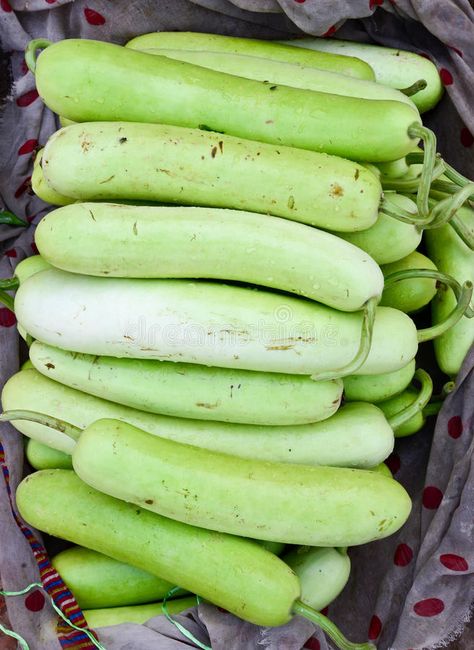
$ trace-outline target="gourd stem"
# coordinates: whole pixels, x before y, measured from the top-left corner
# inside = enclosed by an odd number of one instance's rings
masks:
[[[19,282],[17,278],[16,277],[12,277],[12,278],[1,279],[0,282],[0,290],[14,290],[18,288],[19,286]]]
[[[444,173],[446,177],[456,185],[463,187],[467,185],[472,184],[472,181],[471,181],[460,173],[450,165],[444,161],[445,163],[445,171]]]
[[[321,628],[340,650],[376,650],[376,647],[371,643],[355,643],[348,640],[337,627],[336,625],[325,616],[307,605],[300,600],[296,600],[293,606],[293,613],[302,616]]]
[[[397,191],[404,194],[408,193],[409,194],[417,192],[420,184],[420,176],[408,179],[404,178],[393,179],[386,177],[381,177],[381,182],[384,190],[388,190]],[[431,189],[435,184],[443,181],[438,181],[439,176],[443,175],[445,168],[444,161],[439,160],[433,169]],[[456,188],[449,193],[457,192],[457,187],[451,183],[446,183],[451,188]]]
[[[423,415],[427,417],[437,415],[441,409],[444,402],[441,400],[437,401],[433,401],[427,404],[427,405],[423,410]]]
[[[4,224],[14,226],[19,226],[24,227],[28,226],[28,223],[24,221],[9,211],[3,210],[0,214],[0,224]]]
[[[459,192],[440,201],[436,204],[432,211],[434,218],[433,222],[425,227],[430,228],[436,228],[444,225],[450,222],[456,233],[467,247],[474,251],[474,232],[468,228],[457,214],[457,212],[465,202],[467,193],[469,192],[469,186],[459,189]]]
[[[466,227],[464,223],[458,216],[455,216],[451,219],[450,224],[458,236],[469,249],[474,250],[473,240],[474,234]]]
[[[427,225],[431,222],[431,216],[426,217],[424,219],[413,213],[405,210],[396,205],[393,201],[390,200],[390,197],[385,194],[380,204],[379,211],[386,215],[408,224],[417,226],[419,227]]]
[[[425,408],[431,398],[433,390],[433,383],[429,374],[425,371],[419,368],[415,373],[414,378],[419,381],[421,386],[419,394],[412,403],[397,413],[387,419],[393,430],[395,430],[407,422]]]
[[[419,330],[418,331],[418,342],[424,342],[434,339],[447,331],[456,324],[470,307],[469,306],[473,290],[473,283],[467,280],[462,286],[460,295],[456,306],[446,318],[441,322],[431,327]]]
[[[417,137],[423,140],[424,148],[424,152],[423,165],[417,193],[417,205],[419,214],[422,219],[428,217],[429,213],[429,206],[428,202],[430,187],[433,180],[433,173],[435,168],[436,156],[436,137],[434,132],[418,123],[414,123],[408,129],[408,135],[413,138]]]
[[[454,214],[449,222],[452,227],[458,236],[469,249],[473,250],[474,240],[474,231],[468,228],[461,218],[456,214]],[[440,203],[446,198],[446,193],[433,190],[430,194],[430,205],[435,206],[437,202]],[[436,222],[430,227],[436,227],[443,224]],[[458,196],[456,193],[452,196]]]
[[[411,85],[405,88],[399,89],[399,91],[409,97],[426,88],[427,86],[427,81],[424,79],[419,79]]]
[[[2,304],[8,309],[13,312],[14,312],[14,299],[4,291],[0,289],[0,304]]]
[[[448,194],[456,194],[459,190],[459,186],[449,181],[439,180],[435,180],[432,185],[432,190],[437,191]],[[468,197],[469,202],[474,200],[474,191],[471,191]],[[472,185],[472,182],[469,184]]]
[[[427,227],[430,228],[436,228],[451,222],[455,230],[459,235],[465,244],[472,250],[474,250],[474,232],[471,232],[457,215],[457,211],[461,208],[468,199],[471,191],[471,187],[474,188],[474,184],[472,183],[460,189],[454,194],[446,196],[440,195],[444,198],[429,198],[429,203],[432,208],[432,214],[434,217],[432,221]]]
[[[37,50],[46,48],[53,44],[49,39],[41,38],[37,38],[39,39],[34,39],[29,42],[25,50],[25,61],[28,68],[35,75],[37,59],[36,54]]]
[[[433,269],[407,269],[392,273],[385,277],[384,282],[384,289],[400,281],[416,278],[422,278],[433,279],[442,284],[452,289],[457,300],[459,300],[462,292],[462,288],[455,278],[449,275]],[[474,308],[469,305],[464,315],[469,318],[474,317]]]
[[[423,414],[426,416],[437,415],[441,408],[447,396],[454,390],[455,386],[455,381],[447,381],[443,386],[440,394],[432,395],[431,401],[427,405],[423,410]]]
[[[37,423],[46,426],[62,433],[75,440],[77,440],[82,432],[82,429],[60,419],[33,411],[27,410],[10,410],[0,414],[0,421],[24,420]]]
[[[316,381],[327,380],[347,376],[355,373],[365,361],[370,351],[373,333],[376,309],[379,299],[378,295],[367,301],[364,306],[361,332],[359,348],[355,356],[347,365],[337,369],[313,374],[310,378]]]
[[[444,399],[454,390],[455,386],[455,382],[451,380],[451,381],[446,382],[443,386],[441,393],[441,397]]]

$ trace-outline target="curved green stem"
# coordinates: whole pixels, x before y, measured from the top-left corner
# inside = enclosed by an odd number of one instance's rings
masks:
[[[418,331],[418,342],[424,342],[430,340],[439,336],[448,330],[456,324],[470,307],[469,306],[473,290],[473,283],[467,280],[462,286],[460,295],[456,306],[448,316],[441,322],[431,327],[419,330]]]
[[[413,402],[399,412],[388,418],[388,422],[394,431],[395,430],[407,422],[425,408],[431,398],[433,390],[433,383],[429,374],[425,371],[419,368],[415,373],[414,378],[420,382],[421,387],[418,395]]]
[[[14,312],[14,299],[8,294],[4,291],[0,289],[0,304],[2,304],[6,307],[11,311]]]
[[[384,195],[379,208],[379,212],[398,220],[421,228],[431,222],[431,215],[425,218],[421,218],[417,215],[401,208],[394,203],[386,193]]]
[[[433,401],[427,404],[427,405],[423,410],[423,414],[425,417],[437,415],[441,409],[444,402],[441,400],[437,401]]]
[[[14,226],[28,227],[28,223],[24,221],[15,215],[11,211],[3,210],[0,214],[0,224],[4,224]]]
[[[409,179],[401,178],[396,179],[387,177],[381,177],[381,182],[384,190],[388,190],[397,191],[404,194],[410,194],[415,193],[419,190],[421,176],[417,176]],[[444,172],[445,168],[444,161],[439,160],[436,164],[433,170],[432,177],[431,191],[435,183],[442,182],[437,180]],[[452,188],[457,187],[451,183],[447,184]]]
[[[325,616],[307,605],[300,600],[296,600],[293,606],[293,613],[302,616],[311,621],[322,629],[340,650],[375,650],[376,647],[371,643],[355,643],[348,640],[337,627],[336,625]]]
[[[463,187],[473,182],[463,175],[445,161],[444,160],[446,169],[445,170],[445,176],[456,185],[460,187]]]
[[[435,180],[432,185],[431,190],[448,194],[456,194],[459,190],[459,186],[449,181],[439,180]],[[471,190],[470,194],[467,198],[468,201],[473,202],[474,200],[474,191]],[[469,185],[473,185],[471,181]]]
[[[417,204],[419,215],[423,219],[429,216],[429,206],[428,201],[431,184],[433,180],[433,173],[435,168],[436,156],[436,137],[434,132],[418,123],[414,123],[408,129],[408,135],[413,138],[419,138],[423,141],[424,147],[424,151],[423,166],[420,178],[417,194]]]
[[[407,269],[395,272],[386,276],[384,280],[384,288],[385,288],[400,281],[416,278],[422,278],[433,279],[442,284],[452,289],[458,302],[462,293],[462,287],[454,277],[436,270],[430,269],[416,269]],[[469,318],[474,317],[474,308],[468,305],[464,315]]]
[[[411,96],[422,90],[424,90],[427,86],[427,81],[424,79],[420,79],[409,86],[405,88],[398,90],[407,96]]]
[[[458,216],[454,216],[450,221],[450,225],[454,230],[458,236],[469,249],[474,250],[473,241],[474,234],[467,228],[462,220]]]
[[[11,410],[0,414],[0,421],[24,420],[37,423],[48,427],[65,434],[76,441],[82,432],[82,429],[60,419],[33,411],[25,410]]]
[[[432,396],[430,401],[427,405],[423,410],[423,416],[430,416],[437,415],[441,408],[447,396],[454,390],[455,386],[455,381],[449,381],[444,384],[440,393]]]
[[[25,50],[25,61],[28,68],[35,75],[37,59],[36,55],[37,50],[46,48],[53,44],[49,39],[41,38],[31,40]]]
[[[456,214],[451,219],[449,223],[458,237],[462,240],[467,247],[473,250],[474,235],[474,231],[466,226],[463,220]],[[456,194],[448,194],[446,197],[446,192],[441,192],[433,188],[430,194],[430,205],[436,205],[436,202],[440,202],[450,196],[456,196]],[[433,227],[437,227],[435,223]]]
[[[364,306],[360,341],[358,350],[355,356],[347,365],[337,369],[313,374],[311,377],[314,381],[319,381],[332,379],[354,374],[366,360],[370,350],[372,340],[376,309],[380,297],[373,297],[368,300]]]
[[[0,290],[16,290],[19,286],[19,281],[16,277],[12,277],[12,278],[1,279],[0,282]]]
[[[470,249],[474,251],[474,233],[470,231],[458,217],[457,212],[465,203],[474,189],[474,183],[471,183],[461,188],[454,194],[442,199],[435,203],[432,210],[433,220],[427,227],[436,228],[441,226],[450,221],[457,234]],[[430,206],[434,203],[430,198]]]

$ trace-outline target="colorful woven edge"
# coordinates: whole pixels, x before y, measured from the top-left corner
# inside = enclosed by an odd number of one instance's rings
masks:
[[[77,626],[89,630],[86,620],[73,595],[51,563],[46,550],[33,533],[21,520],[13,505],[12,494],[10,483],[10,474],[7,464],[3,445],[0,439],[0,463],[12,514],[17,525],[30,545],[31,550],[38,566],[41,582],[45,590],[67,618]],[[70,627],[58,617],[56,631],[60,645],[66,650],[95,650],[95,646],[85,634]]]

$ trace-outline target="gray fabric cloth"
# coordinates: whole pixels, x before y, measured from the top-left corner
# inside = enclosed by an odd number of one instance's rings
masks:
[[[63,38],[80,36],[122,43],[137,34],[158,30],[194,30],[264,38],[285,38],[303,33],[321,35],[341,26],[337,36],[391,45],[429,54],[444,73],[448,95],[426,120],[438,133],[440,151],[464,173],[472,172],[474,119],[470,108],[474,103],[474,11],[467,0],[384,1],[360,0],[136,0],[132,2],[100,0],[0,0],[0,33],[2,48],[12,52],[12,73],[16,83],[0,120],[0,204],[33,223],[26,231],[0,226],[0,277],[9,277],[18,261],[33,253],[33,226],[48,209],[29,189],[33,152],[57,128],[55,119],[36,96],[33,76],[26,71],[22,51],[31,37]],[[329,608],[329,615],[352,640],[375,640],[381,650],[419,649],[444,645],[460,632],[469,615],[474,589],[472,574],[474,564],[472,512],[474,481],[472,466],[474,351],[465,363],[454,392],[446,401],[433,434],[432,420],[416,437],[399,441],[390,462],[396,478],[406,486],[415,503],[409,522],[392,538],[350,550],[353,568],[350,580],[340,597]],[[264,629],[245,623],[210,605],[203,604],[176,618],[201,641],[217,650],[311,650],[332,648],[322,633],[299,617],[282,628]],[[5,488],[0,476],[0,574],[4,589],[18,590],[39,579],[36,564],[25,539],[12,518]],[[176,650],[194,645],[163,617],[154,618],[145,626],[125,625],[101,629],[99,637],[107,650]],[[48,604],[34,612],[25,606],[25,597],[7,599],[11,626],[27,640],[32,650],[55,650],[60,647],[55,634],[56,617]],[[19,344],[13,318],[7,310],[0,308],[0,386],[19,366]],[[23,469],[23,443],[11,425],[1,425],[0,432],[13,489],[21,478]]]

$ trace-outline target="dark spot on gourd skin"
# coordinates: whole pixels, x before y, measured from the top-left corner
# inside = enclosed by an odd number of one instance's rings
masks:
[[[125,144],[123,143],[127,142],[127,138],[126,137],[122,137],[119,139],[119,143],[121,144]]]
[[[211,410],[218,407],[218,402],[214,403],[215,404],[201,402],[197,402],[196,405],[198,407],[207,409]]]
[[[154,500],[152,499],[147,499],[146,498],[145,503],[150,505],[154,503]]]
[[[99,184],[103,184],[108,182],[114,178],[115,176],[116,175],[111,175],[111,176],[104,180],[99,182]]]
[[[215,157],[217,153],[217,146],[213,146],[215,147],[212,147],[211,152],[211,157],[214,158],[215,158]]]
[[[342,187],[337,183],[333,183],[331,186],[330,195],[332,197],[341,197],[344,195],[344,191]]]
[[[355,170],[354,179],[357,180],[358,180],[358,179],[360,175],[359,169],[357,169]]]
[[[49,362],[45,364],[45,367],[49,369],[55,369],[55,365]]]

